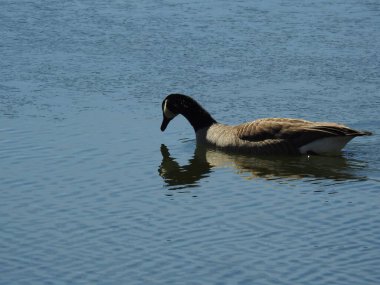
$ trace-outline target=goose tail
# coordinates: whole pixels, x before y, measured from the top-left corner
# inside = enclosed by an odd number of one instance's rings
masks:
[[[373,135],[373,133],[369,131],[358,131],[358,133],[354,136],[369,136]]]

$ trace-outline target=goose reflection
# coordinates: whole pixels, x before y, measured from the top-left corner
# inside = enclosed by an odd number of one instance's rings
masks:
[[[188,162],[188,164],[182,166],[178,164],[176,160],[170,154],[168,148],[163,143],[161,146],[162,161],[160,166],[158,170],[160,175],[169,186],[174,186],[174,189],[179,188],[183,188],[180,186],[191,187],[197,186],[197,182],[203,178],[207,177],[211,171],[212,165],[206,160],[205,149],[197,147],[193,156]]]
[[[213,168],[220,167],[229,167],[245,178],[249,179],[262,178],[269,180],[280,180],[285,181],[291,179],[311,179],[317,182],[328,180],[340,181],[341,180],[366,180],[365,176],[356,175],[358,171],[366,167],[365,163],[360,161],[341,157],[304,156],[280,157],[255,157],[232,153],[228,153],[215,149],[197,145],[193,156],[189,159],[187,164],[181,165],[170,154],[166,145],[161,145],[162,161],[158,170],[159,174],[171,189],[185,188],[198,186],[198,182],[202,179],[209,176]]]

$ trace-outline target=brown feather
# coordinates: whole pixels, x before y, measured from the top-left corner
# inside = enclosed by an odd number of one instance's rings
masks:
[[[357,136],[368,135],[371,133],[365,132],[360,132],[349,128],[341,124],[321,122],[312,122],[298,119],[276,118],[270,118],[266,119],[261,119],[251,122],[242,124],[234,127],[235,130],[238,137],[243,140],[253,142],[259,142],[270,141],[272,144],[274,139],[280,141],[285,140],[293,146],[299,147],[315,140],[327,137],[342,136]]]

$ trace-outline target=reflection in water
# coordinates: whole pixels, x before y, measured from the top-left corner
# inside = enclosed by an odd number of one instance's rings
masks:
[[[188,187],[192,187],[196,186],[197,181],[201,180],[202,178],[207,177],[211,170],[212,166],[207,162],[204,150],[197,147],[195,151],[194,155],[189,161],[188,165],[181,166],[171,157],[167,147],[163,144],[161,145],[162,161],[158,171],[160,175],[169,186],[178,186],[176,188]]]
[[[254,156],[231,153],[227,153],[223,151],[198,145],[193,156],[186,165],[179,165],[176,161],[170,154],[168,149],[165,145],[161,145],[162,161],[158,170],[160,175],[171,189],[174,189],[197,186],[197,183],[203,178],[208,177],[213,167],[229,167],[233,168],[244,177],[249,179],[260,178],[271,180],[282,180],[308,178],[320,182],[327,179],[336,181],[345,180],[365,180],[366,177],[355,174],[357,170],[365,168],[366,164],[363,162],[342,157],[306,156]]]

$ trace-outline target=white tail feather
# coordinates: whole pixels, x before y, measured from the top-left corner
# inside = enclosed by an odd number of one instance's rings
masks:
[[[329,137],[316,140],[299,148],[300,153],[305,154],[312,152],[318,154],[339,154],[342,149],[350,140],[354,138],[353,136],[340,136],[338,137]]]

